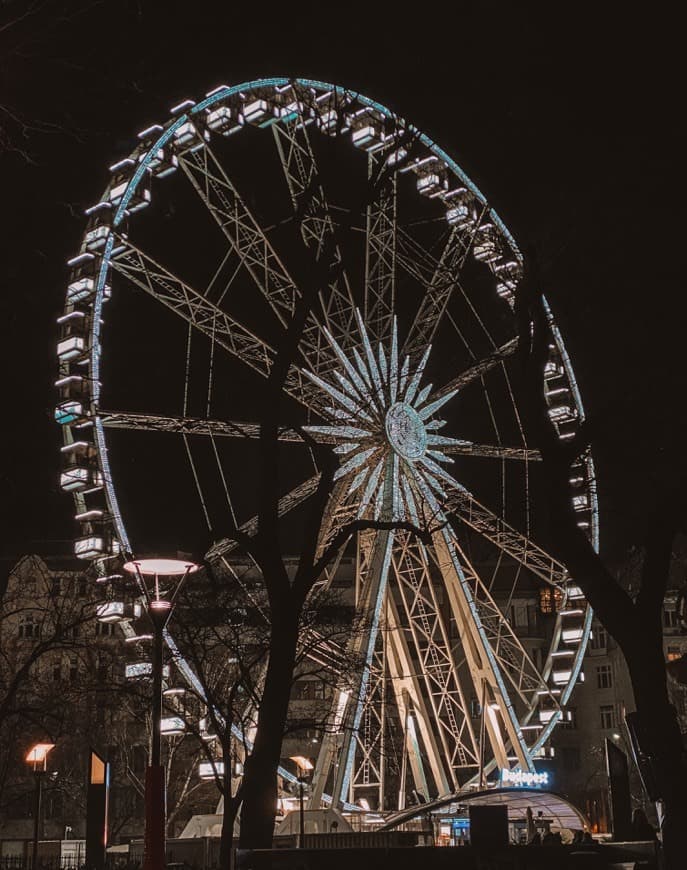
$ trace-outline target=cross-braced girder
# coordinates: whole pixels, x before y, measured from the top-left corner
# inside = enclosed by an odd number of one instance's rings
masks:
[[[478,748],[463,691],[457,676],[456,664],[441,608],[438,602],[435,582],[432,577],[424,545],[408,532],[398,534],[398,545],[393,553],[394,586],[401,601],[405,617],[404,622],[409,626],[418,673],[423,677],[432,721],[438,726],[443,757],[451,770],[456,788],[465,777],[465,768],[473,769],[479,764]]]
[[[368,179],[377,179],[376,194],[367,207],[366,218],[365,289],[364,314],[368,332],[372,340],[389,344],[396,307],[396,247],[397,177],[393,172],[385,176],[379,175],[387,152],[368,155]]]

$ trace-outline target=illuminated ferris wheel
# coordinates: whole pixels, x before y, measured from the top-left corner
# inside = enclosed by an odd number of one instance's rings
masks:
[[[333,700],[331,732],[324,736],[315,768],[312,800],[365,801],[374,808],[395,809],[412,789],[426,797],[452,794],[499,769],[534,771],[578,679],[592,615],[579,587],[539,541],[541,472],[538,452],[527,445],[518,408],[514,296],[523,259],[504,225],[460,167],[425,135],[383,106],[355,92],[321,82],[275,78],[215,89],[201,100],[178,104],[167,122],[142,131],[130,155],[111,167],[112,180],[93,208],[78,256],[71,260],[66,307],[60,323],[57,419],[64,431],[62,487],[77,498],[76,555],[103,565],[143,547],[146,519],[156,509],[150,493],[183,492],[183,510],[167,521],[182,549],[188,524],[201,528],[212,543],[206,560],[229,563],[236,548],[228,530],[255,531],[249,469],[259,429],[250,414],[296,308],[303,283],[318,274],[321,286],[284,388],[282,441],[289,471],[280,505],[285,527],[316,490],[318,476],[307,438],[329,445],[340,461],[320,546],[351,518],[385,521],[385,529],[361,533],[355,545],[355,606],[366,627],[350,642],[365,663],[356,685],[343,685]],[[544,382],[550,417],[562,440],[572,437],[584,414],[570,363],[554,320]],[[591,456],[575,464],[569,487],[579,524],[597,544],[597,515]],[[336,582],[335,564],[319,585]]]

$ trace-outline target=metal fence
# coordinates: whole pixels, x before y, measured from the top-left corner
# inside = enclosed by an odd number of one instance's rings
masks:
[[[30,856],[26,857],[18,855],[0,857],[0,870],[82,870],[83,866],[83,861],[77,861],[76,858],[69,856],[39,856],[35,864]]]

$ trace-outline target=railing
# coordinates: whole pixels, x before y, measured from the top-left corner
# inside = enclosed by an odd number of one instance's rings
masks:
[[[81,870],[84,866],[83,855],[79,861],[76,856],[38,856],[35,865],[31,856],[26,857],[18,855],[13,856],[4,856],[0,857],[0,870]]]

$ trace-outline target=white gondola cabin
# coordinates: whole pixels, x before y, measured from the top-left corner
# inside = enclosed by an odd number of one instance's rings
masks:
[[[74,518],[80,524],[81,533],[75,540],[74,551],[77,558],[88,560],[95,560],[119,555],[120,545],[114,535],[111,524],[101,510],[92,510],[78,515]]]
[[[90,414],[90,393],[87,380],[79,375],[70,375],[56,381],[55,385],[58,390],[59,400],[54,413],[56,422],[61,425],[80,424],[88,421]]]
[[[80,361],[86,358],[88,350],[90,319],[84,311],[76,309],[57,319],[59,326],[59,338],[57,348],[57,355],[60,363]]]
[[[64,492],[90,492],[101,489],[103,485],[103,477],[97,462],[97,451],[94,445],[86,441],[76,441],[61,448],[63,468],[60,478],[60,486]]]

